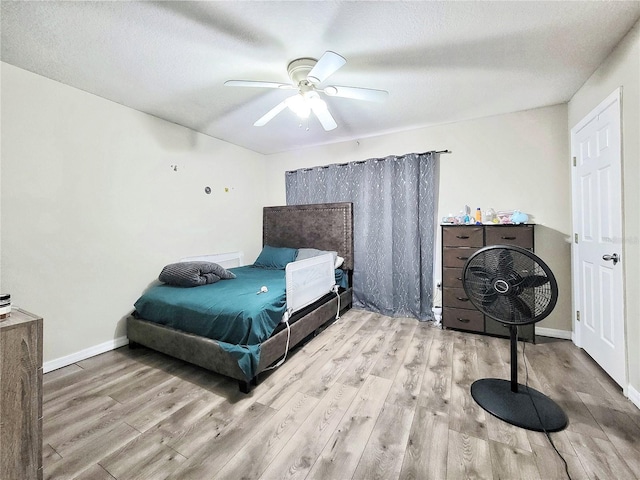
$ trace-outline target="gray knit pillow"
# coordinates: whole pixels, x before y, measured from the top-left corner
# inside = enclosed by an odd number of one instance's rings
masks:
[[[175,286],[190,287],[204,285],[214,283],[222,279],[232,279],[236,278],[235,274],[225,269],[216,263],[200,261],[194,261],[190,262],[184,262],[176,263],[165,266],[159,276],[159,280],[164,283]]]

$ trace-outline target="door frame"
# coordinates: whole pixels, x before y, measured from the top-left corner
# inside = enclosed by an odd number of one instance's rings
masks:
[[[572,317],[573,331],[572,340],[575,345],[581,348],[583,347],[581,322],[577,320],[577,313],[582,304],[580,296],[579,279],[579,251],[575,238],[577,230],[576,226],[579,216],[577,196],[578,188],[577,169],[573,167],[573,159],[577,157],[576,133],[608,106],[614,103],[618,103],[619,120],[618,124],[620,143],[619,147],[620,169],[620,177],[622,230],[621,263],[623,284],[622,299],[623,297],[622,313],[623,317],[624,381],[622,386],[624,395],[627,396],[629,378],[627,336],[626,292],[624,286],[626,276],[625,271],[625,253],[623,177],[624,177],[622,150],[622,86],[618,88],[608,96],[586,115],[570,130],[571,168],[571,174],[572,190],[571,194],[572,204],[572,226],[571,253],[572,297],[573,312]]]

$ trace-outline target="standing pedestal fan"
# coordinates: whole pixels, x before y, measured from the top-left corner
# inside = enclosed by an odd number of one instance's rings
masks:
[[[518,383],[517,348],[517,327],[538,322],[549,315],[555,306],[558,294],[557,282],[549,267],[533,253],[520,247],[501,245],[496,245],[480,249],[467,260],[463,272],[463,286],[468,297],[478,310],[510,328],[511,366],[511,380],[488,378],[477,380],[471,385],[471,393],[475,401],[485,410],[506,422],[528,430],[552,432],[562,430],[567,424],[567,417],[561,408],[551,399],[537,390]]]

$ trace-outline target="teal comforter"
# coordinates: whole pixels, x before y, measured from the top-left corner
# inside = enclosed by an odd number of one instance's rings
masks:
[[[285,271],[265,269],[251,266],[230,269],[238,278],[190,288],[161,285],[152,287],[135,302],[135,309],[141,318],[179,330],[217,340],[222,348],[228,351],[237,358],[240,367],[248,379],[254,378],[260,356],[260,343],[269,338],[281,320],[286,308]],[[268,292],[258,294],[262,286],[267,286]]]

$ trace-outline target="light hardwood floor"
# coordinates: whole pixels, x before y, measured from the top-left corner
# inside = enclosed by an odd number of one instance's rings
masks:
[[[509,378],[509,340],[450,331],[410,319],[395,319],[353,309],[304,346],[296,350],[282,367],[265,376],[248,396],[238,392],[236,382],[143,348],[132,350],[124,347],[44,375],[44,478],[113,479],[372,479],[543,479],[566,478],[563,465],[542,433],[531,432],[506,424],[483,411],[470,396],[470,385],[475,379],[487,377]],[[570,419],[567,429],[550,435],[567,461],[572,479],[635,479],[640,475],[640,411],[623,396],[619,388],[581,351],[566,341],[539,338],[539,344],[525,344],[529,385],[548,394],[562,406]],[[525,371],[520,360],[520,380],[524,383]]]

